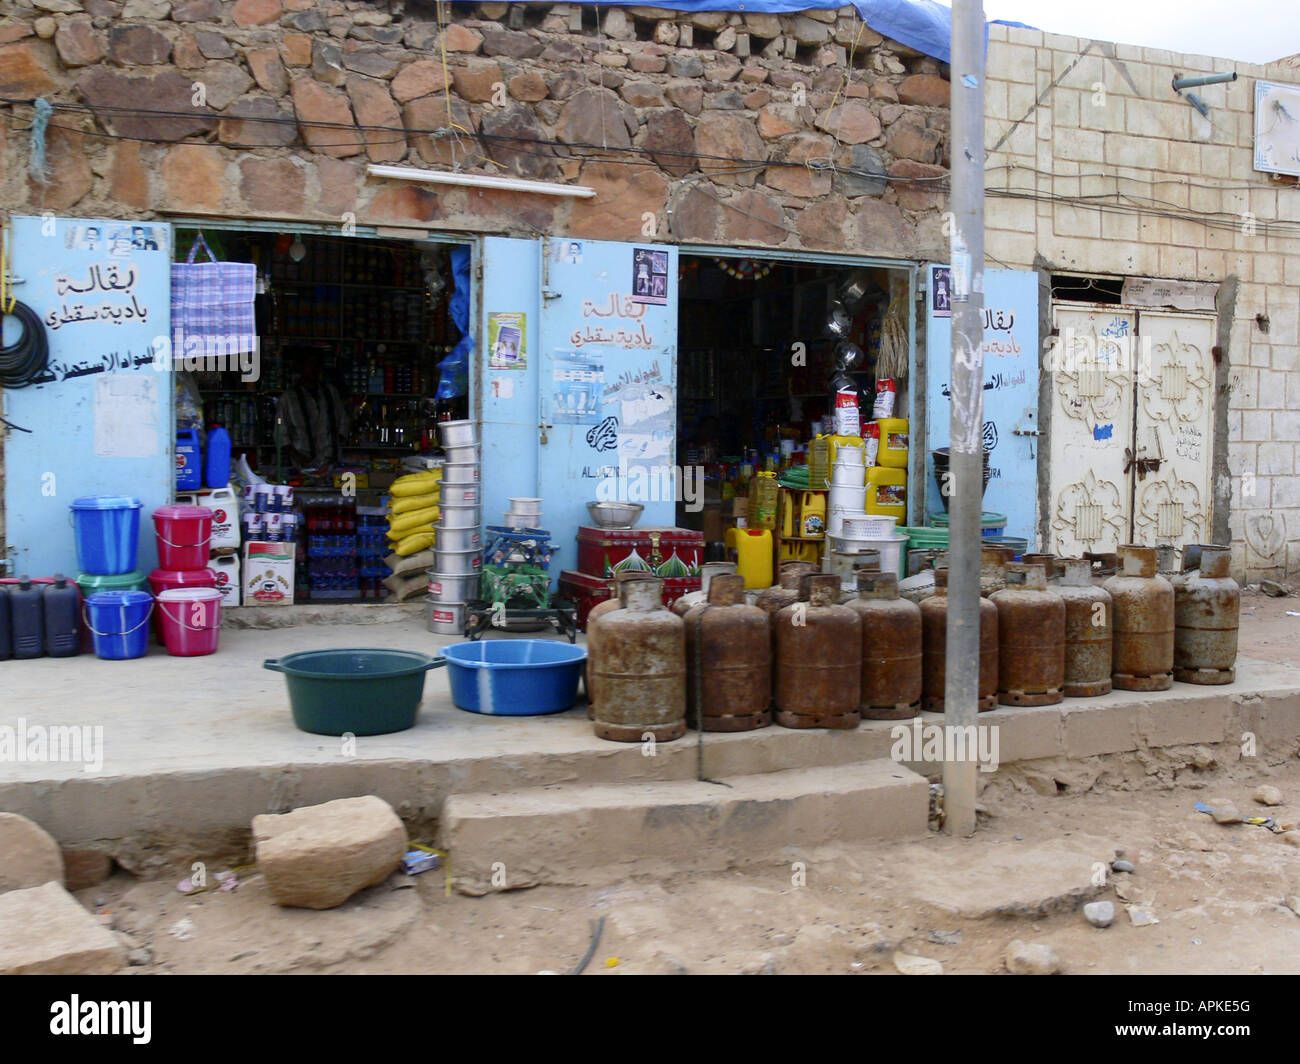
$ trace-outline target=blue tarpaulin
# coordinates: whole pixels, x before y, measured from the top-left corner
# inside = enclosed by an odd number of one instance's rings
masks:
[[[470,295],[470,271],[471,259],[469,247],[457,246],[451,252],[453,288],[449,301],[449,313],[456,328],[463,335],[448,356],[439,363],[440,380],[436,391],[436,399],[447,399],[467,395],[468,388],[469,355],[475,344],[469,333]]]

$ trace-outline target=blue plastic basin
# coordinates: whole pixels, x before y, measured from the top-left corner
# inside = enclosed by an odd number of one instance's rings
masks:
[[[481,714],[525,716],[555,713],[570,709],[576,700],[579,680],[586,657],[586,647],[540,639],[508,640],[456,643],[443,649],[453,702],[458,708]]]

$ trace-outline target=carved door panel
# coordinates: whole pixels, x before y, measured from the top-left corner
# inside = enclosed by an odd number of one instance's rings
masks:
[[[1132,499],[1126,451],[1131,445],[1134,424],[1133,363],[1136,313],[1109,307],[1057,305],[1054,309],[1055,342],[1051,362],[1052,375],[1049,454],[1048,549],[1059,556],[1076,557],[1085,552],[1114,551],[1118,544],[1129,541]]]
[[[1214,368],[1212,358],[1214,323],[1213,318],[1142,310],[1139,323],[1141,357],[1138,362],[1135,452],[1135,486],[1133,516],[1133,541],[1141,544],[1206,542],[1211,526],[1212,486],[1211,482],[1214,398]]]

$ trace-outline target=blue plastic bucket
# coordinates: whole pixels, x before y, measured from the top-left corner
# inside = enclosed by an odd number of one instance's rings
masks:
[[[444,648],[452,699],[457,708],[481,714],[526,716],[555,713],[570,709],[576,700],[579,680],[586,657],[585,647],[539,639],[514,640],[510,639],[461,643]]]
[[[96,592],[87,599],[85,605],[86,624],[92,633],[95,652],[100,659],[115,660],[138,658],[146,654],[149,633],[148,624],[153,605],[153,597],[145,591],[126,590]]]
[[[80,571],[90,575],[114,575],[130,573],[137,569],[141,503],[139,499],[123,496],[88,496],[74,499],[70,506],[73,522],[77,558]]]
[[[982,538],[985,542],[993,541],[991,545],[1011,548],[1015,553],[1015,559],[1019,560],[1029,548],[1028,542],[1026,538],[1001,535],[994,535],[986,533]]]

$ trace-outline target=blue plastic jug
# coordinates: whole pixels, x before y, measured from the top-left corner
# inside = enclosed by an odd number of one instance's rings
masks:
[[[196,490],[202,488],[201,450],[198,429],[179,429],[177,433],[176,453],[177,475],[177,489],[182,490]]]
[[[231,441],[228,433],[221,425],[209,430],[208,437],[205,475],[206,487],[214,489],[227,487],[230,481],[231,467]]]

